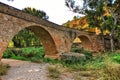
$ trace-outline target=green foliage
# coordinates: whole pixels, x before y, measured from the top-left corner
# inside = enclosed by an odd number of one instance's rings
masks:
[[[82,48],[78,48],[80,49],[76,48],[72,48],[71,51],[72,52],[79,53],[81,53],[85,50]]]
[[[116,62],[120,64],[120,53],[116,54],[115,53],[112,57],[112,59]]]
[[[24,8],[23,11],[30,14],[38,17],[44,19],[48,19],[49,18],[44,11],[38,10],[34,8],[26,7],[28,8]]]
[[[106,50],[104,33],[105,30],[109,30],[110,32],[110,38],[111,42],[110,40],[111,45],[110,48],[111,46],[111,51],[114,51],[115,47],[113,46],[115,45],[113,41],[116,33],[117,35],[119,34],[119,30],[117,29],[120,29],[119,27],[120,23],[120,3],[119,3],[120,1],[118,0],[93,0],[95,1],[91,0],[82,0],[84,1],[83,6],[83,7],[80,6],[76,0],[65,0],[66,6],[72,11],[76,13],[83,14],[86,16],[87,20],[88,23],[90,28],[95,28],[96,26],[99,30],[100,28],[102,40],[104,45],[104,50]]]
[[[5,58],[9,58],[21,60],[29,60],[34,61],[35,59],[35,62],[40,61],[40,58],[41,60],[44,56],[44,51],[43,47],[35,47],[37,48],[33,47],[29,47],[27,48],[19,48],[7,49],[4,53],[3,57]]]
[[[93,57],[95,58],[91,58],[93,59],[91,60],[82,61],[81,63],[77,63],[65,64],[64,65],[72,69],[73,70],[78,71],[78,70],[82,71],[91,70],[98,70],[102,68],[102,66],[103,68],[105,64],[104,61],[106,59],[99,57]]]
[[[14,46],[17,47],[31,47],[35,46],[38,47],[36,46],[41,46],[40,40],[39,39],[34,33],[29,30],[25,29],[24,29],[18,33],[13,39],[12,41],[14,42]]]

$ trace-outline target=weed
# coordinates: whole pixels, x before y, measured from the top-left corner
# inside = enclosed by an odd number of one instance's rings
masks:
[[[103,73],[102,77],[103,75],[103,80],[120,80],[120,65],[118,64],[112,63],[107,65],[103,68],[103,72],[102,75]]]
[[[9,67],[10,66],[6,64],[0,63],[0,75],[5,75],[7,72]]]
[[[48,75],[49,77],[54,79],[59,78],[60,78],[61,73],[59,69],[59,66],[57,65],[50,65],[47,67],[48,71]]]

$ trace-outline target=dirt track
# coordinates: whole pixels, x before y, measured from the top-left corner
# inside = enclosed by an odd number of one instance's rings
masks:
[[[47,77],[47,73],[46,68],[47,64],[45,63],[41,63],[39,64],[26,61],[15,60],[9,59],[2,59],[2,62],[5,63],[9,64],[11,67],[9,70],[7,75],[3,76],[2,75],[2,80],[48,80]]]

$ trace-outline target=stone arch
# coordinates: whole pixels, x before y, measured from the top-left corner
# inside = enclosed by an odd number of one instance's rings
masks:
[[[1,54],[5,51],[9,41],[11,41],[15,35],[17,35],[21,30],[25,29],[25,28],[30,30],[35,33],[35,34],[39,39],[40,37],[41,42],[45,52],[44,55],[45,53],[45,57],[53,58],[57,58],[59,56],[56,56],[58,52],[56,46],[55,42],[53,38],[53,37],[49,31],[50,30],[48,30],[44,28],[42,27],[44,26],[36,25],[38,26],[34,25],[32,27],[29,23],[29,26],[28,24],[26,28],[26,25],[23,25],[25,26],[20,29],[16,31],[15,30],[15,34],[14,32],[10,38],[9,37],[7,41],[0,43],[1,46],[2,44],[2,49],[0,53],[0,61],[1,59],[3,54]]]
[[[39,39],[40,37],[40,40],[43,46],[45,53],[44,52],[45,56],[46,57],[52,57],[52,58],[56,57],[57,52],[58,54],[55,42],[52,36],[49,32],[49,31],[39,26],[30,26],[26,28],[28,29],[35,33],[35,34]]]
[[[88,36],[80,35],[81,36],[77,36],[80,38],[82,47],[84,48],[82,49],[89,50],[91,51],[92,49],[92,43],[89,37]]]
[[[83,48],[83,49],[92,51],[92,42],[89,36],[85,35],[80,35],[78,36],[74,39],[73,44],[77,44],[77,48]],[[76,39],[80,39],[78,40],[77,41],[77,42],[74,40]],[[75,41],[75,42],[74,43],[74,41]]]

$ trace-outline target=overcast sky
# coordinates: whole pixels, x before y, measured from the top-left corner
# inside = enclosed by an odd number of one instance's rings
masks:
[[[3,2],[4,3],[12,6],[19,9],[22,9],[26,7],[30,7],[35,8],[41,10],[42,10],[47,13],[47,14],[49,17],[49,21],[53,22],[57,24],[61,24],[60,25],[68,21],[68,20],[72,20],[75,15],[79,15],[77,14],[76,14],[70,11],[69,10],[65,5],[65,0],[14,0],[13,2],[11,1],[4,0],[0,0],[0,2]]]

